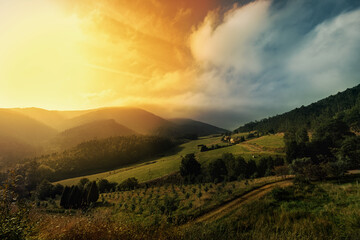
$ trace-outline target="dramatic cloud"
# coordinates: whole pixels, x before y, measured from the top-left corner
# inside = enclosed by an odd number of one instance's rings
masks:
[[[197,81],[203,81],[202,101],[213,104],[215,108],[228,109],[235,117],[238,123],[247,121],[253,118],[261,118],[291,109],[303,104],[307,104],[360,83],[359,75],[360,51],[360,10],[350,1],[345,1],[341,4],[337,1],[305,1],[256,1],[242,7],[232,9],[223,16],[211,13],[193,33],[190,39],[192,53],[201,70]],[[217,122],[221,124],[221,117]]]
[[[57,0],[53,1],[39,0],[0,1],[0,28],[3,35],[0,41],[0,107],[42,107],[50,109],[78,109],[125,105],[141,107],[165,117],[190,117],[232,129],[248,121],[274,115],[317,100],[360,83],[360,2],[356,0],[185,0],[178,1],[160,0],[116,0]]]

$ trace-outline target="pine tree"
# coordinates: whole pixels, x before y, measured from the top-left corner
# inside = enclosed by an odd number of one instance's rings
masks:
[[[62,196],[61,194],[60,206],[62,206],[64,208],[69,208],[69,202],[70,192],[71,188],[67,186],[66,186],[63,191]]]
[[[96,202],[98,200],[99,196],[99,191],[97,185],[95,181],[93,181],[90,188],[89,193],[88,191],[87,201],[89,204],[93,202]]]
[[[79,208],[81,204],[81,192],[78,186],[72,186],[70,195],[69,200],[69,207],[72,208]]]

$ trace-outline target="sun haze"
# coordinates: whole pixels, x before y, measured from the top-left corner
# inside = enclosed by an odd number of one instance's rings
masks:
[[[148,1],[107,1],[33,0],[0,1],[0,107],[37,107],[62,110],[85,109],[109,106],[130,106],[141,107],[167,117],[192,117],[223,126],[232,127],[250,120],[263,117],[309,103],[357,84],[358,69],[357,64],[360,35],[357,30],[360,12],[356,1],[348,1],[341,3],[331,0],[326,3],[318,2],[309,9],[301,0],[285,4],[280,1],[221,1],[217,0],[181,1],[156,0]],[[334,11],[323,11],[331,7]]]

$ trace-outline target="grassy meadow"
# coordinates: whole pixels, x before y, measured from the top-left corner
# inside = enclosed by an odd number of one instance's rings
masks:
[[[193,220],[215,210],[230,200],[241,196],[246,192],[272,182],[284,180],[282,178],[268,177],[245,181],[239,181],[215,184],[213,183],[159,186],[119,192],[105,193],[101,195],[96,208],[92,208],[84,212],[80,210],[67,210],[61,209],[54,205],[41,206],[36,209],[31,221],[36,222],[31,239],[137,239],[281,239],[358,239],[360,232],[360,175],[352,175],[340,181],[332,181],[309,183],[302,183],[283,188],[275,188],[267,194],[248,203],[237,205],[229,211],[220,214],[218,218],[198,222]]]
[[[231,153],[237,156],[243,156],[246,160],[253,159],[256,161],[260,156],[284,156],[283,147],[284,149],[283,134],[277,134],[275,135],[268,135],[257,138],[238,144],[224,147],[205,152],[200,152],[198,145],[207,145],[205,146],[217,145],[223,146],[228,145],[221,141],[221,136],[212,136],[199,138],[199,139],[182,144],[175,149],[158,158],[138,164],[114,170],[101,173],[68,179],[56,182],[65,185],[72,185],[77,183],[81,178],[85,177],[90,180],[94,180],[104,178],[110,181],[119,182],[131,177],[136,177],[141,182],[143,182],[162,177],[173,173],[179,171],[179,167],[181,162],[181,157],[194,152],[198,160],[202,164],[207,164],[211,161],[221,157],[225,153]]]
[[[274,240],[291,239],[330,239],[334,240],[341,239],[359,239],[360,233],[360,174],[355,177],[351,177],[346,181],[339,183],[338,181],[320,182],[307,185],[297,185],[281,189],[275,189],[269,194],[264,197],[246,205],[242,206],[230,213],[215,221],[193,225],[183,231],[186,233],[184,239],[266,239]]]

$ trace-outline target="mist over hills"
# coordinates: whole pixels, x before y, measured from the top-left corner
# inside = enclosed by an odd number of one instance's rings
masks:
[[[111,137],[122,136],[126,136],[138,134],[136,132],[122,125],[117,123],[114,119],[109,119],[107,120],[101,120],[88,123],[72,128],[68,129],[57,134],[55,138],[51,140],[51,144],[60,147],[60,149],[72,147],[82,142],[87,141],[94,139],[102,139]]]
[[[0,109],[0,162],[14,163],[22,161],[25,157],[31,157],[37,154],[59,151],[73,147],[85,141],[96,139],[103,139],[111,137],[135,135],[156,135],[165,137],[178,138],[190,134],[197,136],[202,136],[227,132],[227,130],[223,129],[201,122],[189,119],[172,119],[168,120],[142,109],[125,107],[113,107],[111,108],[106,108],[78,111],[53,111],[37,108],[28,108]]]

